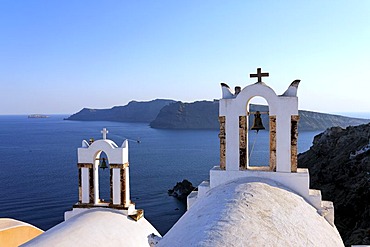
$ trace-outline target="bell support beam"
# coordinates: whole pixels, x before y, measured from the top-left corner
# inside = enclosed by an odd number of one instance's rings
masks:
[[[226,159],[225,161],[226,153],[226,139],[225,122],[225,116],[219,116],[220,132],[219,131],[220,147],[220,168],[221,170],[225,170],[226,164]]]
[[[246,139],[247,141],[246,135],[248,130],[246,126],[247,117],[245,116],[239,116],[239,157],[239,166],[241,170],[243,170],[247,169],[247,155],[248,157],[247,150],[247,146]]]
[[[253,114],[257,114],[257,112],[259,112],[261,114],[269,114],[269,111],[249,111],[248,113],[247,111],[247,114],[248,116]]]
[[[270,171],[276,171],[276,116],[269,116],[269,120],[270,136],[270,150],[269,165]]]
[[[298,127],[299,115],[295,115],[291,116],[291,172],[297,172],[297,157],[298,149],[297,151],[298,131]]]

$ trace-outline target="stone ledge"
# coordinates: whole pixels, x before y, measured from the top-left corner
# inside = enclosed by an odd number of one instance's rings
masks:
[[[102,204],[84,203],[78,203],[74,205],[73,204],[73,208],[111,208],[121,210],[128,210],[129,208],[122,205],[115,205],[110,203]]]
[[[93,168],[93,164],[91,163],[78,163],[77,166],[79,168]]]
[[[319,190],[309,189],[309,200],[308,198],[309,203],[317,209],[319,209],[321,208],[322,198],[321,191]]]
[[[117,168],[123,169],[124,168],[129,167],[129,163],[126,163],[122,164],[109,164],[110,169]]]
[[[187,210],[191,209],[190,208],[194,203],[197,200],[198,196],[198,191],[193,191],[188,195],[187,200]]]
[[[135,212],[132,214],[127,215],[129,216],[129,217],[137,222],[139,220],[144,217],[144,210],[142,209],[137,209],[136,212]]]
[[[321,209],[318,210],[318,213],[325,218],[328,222],[328,223],[334,227],[334,207],[332,202],[330,201],[322,201],[321,204]]]
[[[206,180],[208,181],[204,181],[199,185],[198,186],[198,196],[199,198],[204,196],[206,193],[210,188],[210,181]]]

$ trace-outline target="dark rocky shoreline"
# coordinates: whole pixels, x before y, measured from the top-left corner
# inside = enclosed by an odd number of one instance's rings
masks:
[[[353,245],[370,245],[370,150],[360,153],[356,157],[352,155],[357,151],[367,146],[370,136],[370,123],[358,126],[343,128],[337,127],[333,127],[314,137],[313,145],[309,150],[304,153],[298,155],[298,167],[309,168],[310,174],[310,187],[316,189],[320,189],[322,194],[323,200],[333,201],[335,209],[335,224],[346,246]]]
[[[185,203],[186,203],[187,197],[195,188],[196,187],[193,187],[192,183],[185,179],[181,182],[177,182],[177,183],[173,188],[168,190],[168,195],[176,198]]]

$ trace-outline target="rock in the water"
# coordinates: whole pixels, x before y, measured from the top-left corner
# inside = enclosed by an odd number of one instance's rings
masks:
[[[173,196],[182,201],[186,201],[187,196],[196,188],[194,187],[193,187],[192,183],[185,179],[181,182],[177,182],[177,183],[173,188],[168,190],[168,195]]]
[[[309,168],[310,174],[310,184],[312,188],[320,189],[324,200],[333,201],[335,208],[335,224],[343,239],[346,245],[370,245],[370,150],[366,148],[369,143],[370,133],[370,123],[358,126],[343,128],[337,127],[333,127],[314,137],[313,145],[308,151],[298,156],[298,163],[299,167]]]

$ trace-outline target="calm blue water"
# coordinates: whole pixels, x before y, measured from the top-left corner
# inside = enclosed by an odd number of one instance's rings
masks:
[[[18,219],[35,225],[45,230],[64,220],[64,212],[71,209],[78,199],[77,148],[81,146],[81,140],[90,138],[101,139],[101,130],[104,126],[109,130],[108,138],[121,145],[124,139],[136,140],[140,138],[141,144],[134,141],[129,141],[131,200],[136,203],[136,207],[144,209],[146,218],[163,234],[176,222],[186,209],[184,205],[174,198],[167,195],[167,190],[173,187],[176,183],[186,178],[196,186],[202,181],[209,178],[209,171],[213,166],[218,165],[219,157],[219,148],[218,131],[208,130],[165,130],[151,129],[147,124],[129,123],[64,121],[62,115],[54,115],[46,119],[29,119],[25,116],[0,116],[0,218],[6,217]],[[251,164],[255,165],[268,164],[268,131],[260,131],[251,158]],[[313,136],[320,132],[301,132],[299,136],[299,152],[303,152],[309,148],[312,142]],[[101,198],[109,199],[109,169],[100,172],[101,189]],[[250,134],[252,144],[256,136],[255,133]]]

